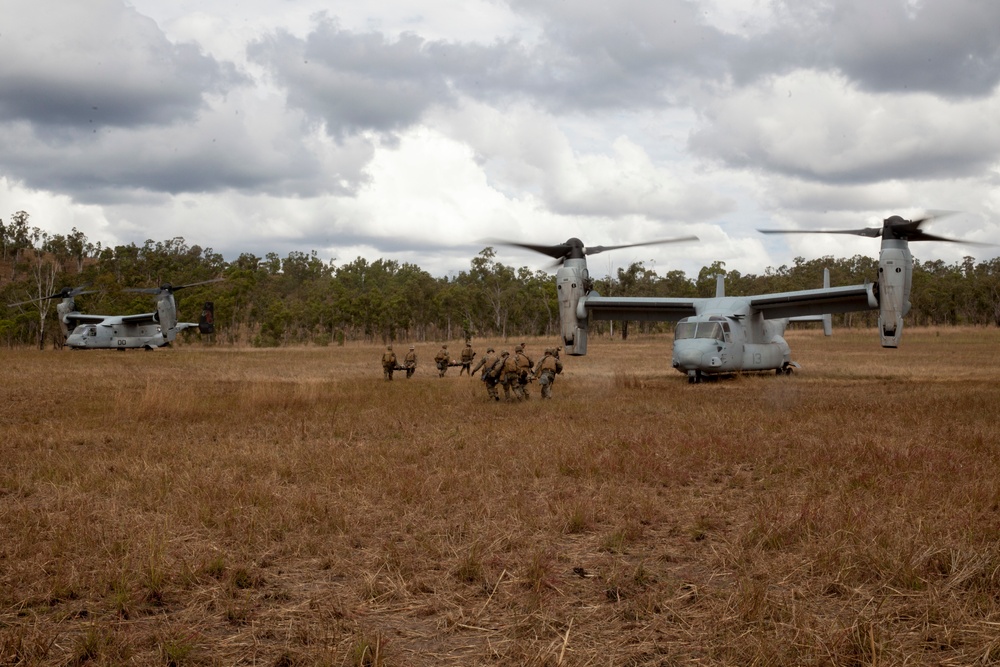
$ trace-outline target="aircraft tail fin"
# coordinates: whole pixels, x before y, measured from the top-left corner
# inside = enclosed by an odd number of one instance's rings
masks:
[[[832,316],[829,312],[821,316],[822,317],[824,332],[825,336],[832,336]],[[830,273],[828,268],[824,268],[824,281],[823,288],[830,289]]]
[[[829,313],[818,315],[800,316],[789,318],[790,322],[798,322],[821,321],[823,325],[824,334],[827,336],[832,336],[832,315]],[[829,269],[824,269],[824,281],[823,288],[830,288],[830,278]]]

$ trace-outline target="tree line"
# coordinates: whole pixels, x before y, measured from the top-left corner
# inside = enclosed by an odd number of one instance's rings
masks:
[[[341,343],[351,340],[378,342],[445,340],[468,337],[555,336],[559,331],[558,304],[553,277],[549,273],[504,265],[490,246],[471,259],[469,268],[449,277],[435,277],[415,264],[359,258],[340,266],[320,258],[315,251],[257,256],[246,252],[230,262],[209,248],[189,244],[182,238],[105,247],[74,228],[69,235],[53,234],[30,224],[30,214],[20,210],[0,225],[0,303],[29,302],[0,310],[0,344],[7,346],[61,346],[62,339],[51,301],[39,300],[64,288],[88,285],[95,292],[77,298],[77,308],[83,312],[103,314],[149,313],[154,307],[149,297],[123,289],[194,283],[222,277],[225,281],[194,287],[176,294],[180,319],[196,322],[204,301],[214,302],[216,331],[210,342],[217,344],[268,346]],[[793,265],[767,269],[760,275],[727,270],[721,260],[701,269],[695,278],[675,269],[662,275],[638,261],[594,283],[594,288],[603,295],[635,296],[709,297],[715,294],[715,275],[725,275],[727,295],[740,295],[820,288],[823,269],[829,267],[834,285],[862,283],[877,276],[877,260],[860,255],[849,258],[794,259]],[[1000,325],[1000,258],[978,263],[968,256],[958,263],[915,260],[909,325]],[[837,326],[875,326],[877,312],[859,312],[835,316]],[[629,323],[593,322],[590,329],[596,334],[629,335]],[[635,332],[671,331],[670,323],[631,323]]]

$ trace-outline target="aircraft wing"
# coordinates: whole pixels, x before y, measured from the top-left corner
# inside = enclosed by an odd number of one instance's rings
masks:
[[[122,323],[133,324],[156,324],[156,313],[142,313],[144,314],[125,315],[120,318]]]
[[[74,327],[80,324],[102,324],[108,316],[77,313],[71,313],[64,316],[64,321],[68,324],[72,323]]]
[[[695,299],[687,298],[633,297],[605,297],[592,293],[580,302],[592,320],[659,321],[676,321],[696,314]]]
[[[194,328],[199,327],[199,323],[183,322],[178,322],[172,331],[179,332],[189,328]]]
[[[760,295],[749,297],[751,307],[759,311],[768,319],[786,318],[877,309],[878,301],[874,294],[874,285],[870,283],[860,285],[826,288]]]

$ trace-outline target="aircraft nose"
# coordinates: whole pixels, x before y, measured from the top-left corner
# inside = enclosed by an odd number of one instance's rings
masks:
[[[686,370],[700,368],[702,360],[702,351],[696,347],[686,346],[675,351],[674,360],[674,366]]]

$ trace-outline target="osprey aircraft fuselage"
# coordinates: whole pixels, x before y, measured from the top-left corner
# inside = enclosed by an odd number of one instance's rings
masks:
[[[903,318],[909,310],[913,260],[908,245],[909,241],[954,241],[922,232],[919,228],[928,218],[911,222],[894,215],[883,221],[883,227],[832,232],[882,238],[877,280],[857,285],[830,288],[829,274],[825,272],[823,288],[738,297],[726,296],[722,279],[718,281],[715,298],[610,297],[593,291],[585,256],[625,246],[586,248],[578,238],[553,246],[513,244],[555,257],[561,265],[556,274],[562,344],[568,355],[585,355],[586,351],[589,320],[676,321],[671,366],[688,377],[690,382],[698,382],[705,376],[751,371],[771,371],[788,374],[797,365],[783,336],[789,321],[822,320],[826,334],[831,335],[830,314],[879,309],[879,330],[882,347],[897,348],[902,335]],[[790,233],[783,230],[760,230],[766,233]]]
[[[157,318],[158,313],[146,313],[137,315],[121,316],[108,316],[75,314],[76,326],[66,338],[66,345],[72,349],[133,349],[140,348],[151,349],[169,344],[176,338],[177,333],[191,327],[198,327],[197,323],[178,322],[172,327],[164,329]]]
[[[130,289],[126,291],[150,294],[156,296],[156,312],[147,313],[109,316],[85,314],[73,311],[63,315],[60,311],[60,320],[67,328],[66,345],[73,349],[133,349],[140,348],[151,349],[168,345],[175,340],[178,333],[186,329],[196,327],[203,333],[213,333],[212,306],[207,302],[199,323],[178,322],[174,292],[185,288],[215,282],[219,279],[176,286],[167,283],[157,288],[146,288]],[[58,307],[72,309],[75,305],[64,300]]]
[[[56,309],[65,344],[72,349],[151,349],[168,345],[175,340],[178,333],[188,328],[197,327],[201,333],[214,333],[212,302],[206,302],[200,323],[178,322],[176,304],[173,294],[177,290],[218,281],[211,280],[186,285],[174,286],[167,283],[158,288],[140,289],[130,289],[125,291],[153,294],[156,298],[156,308],[154,312],[129,315],[98,315],[79,312],[76,308],[75,297],[93,292],[86,291],[87,285],[73,289],[65,288],[56,293],[30,302],[60,298]],[[20,305],[27,302],[10,305]]]
[[[588,320],[676,321],[671,366],[696,383],[705,376],[751,371],[774,371],[788,374],[797,364],[791,359],[791,350],[783,336],[789,321],[823,321],[825,332],[830,333],[830,313],[878,308],[873,284],[867,284],[848,287],[829,288],[829,273],[824,276],[825,287],[818,289],[745,297],[725,296],[723,279],[718,279],[715,298],[602,297],[594,291],[579,288],[590,283],[584,259],[567,260],[557,273],[557,291],[559,296],[564,349],[571,355],[586,355]]]

